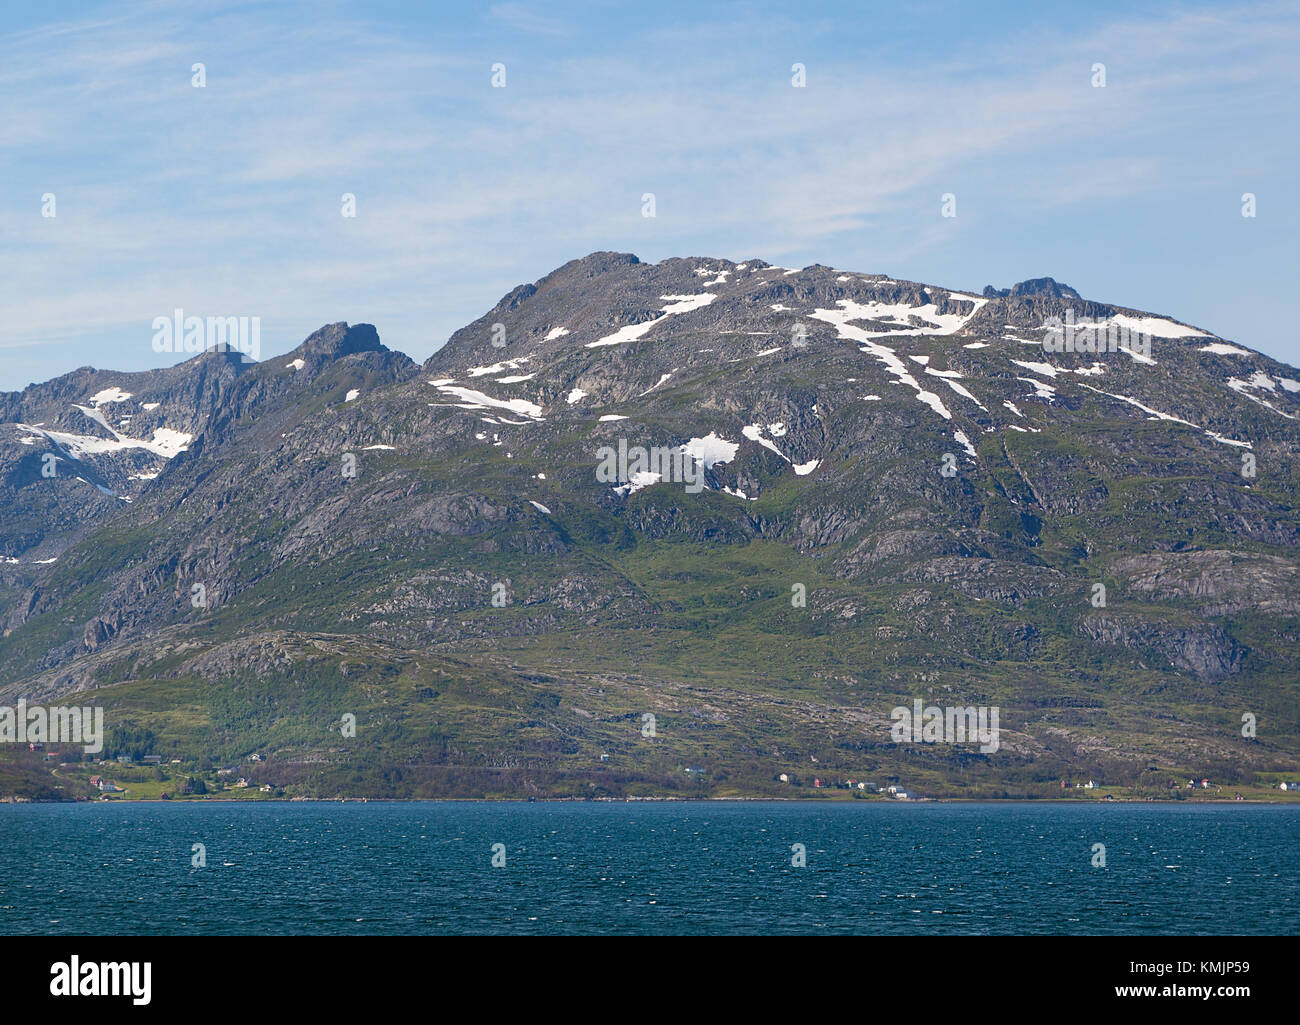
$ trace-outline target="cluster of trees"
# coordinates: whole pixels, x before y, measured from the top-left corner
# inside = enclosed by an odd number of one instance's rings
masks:
[[[119,726],[109,730],[105,740],[103,757],[108,760],[124,756],[130,757],[134,761],[138,761],[148,754],[158,753],[157,748],[160,739],[152,730],[142,727]]]

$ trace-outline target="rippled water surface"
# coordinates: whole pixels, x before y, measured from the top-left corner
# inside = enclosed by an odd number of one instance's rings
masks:
[[[238,803],[0,805],[0,934],[844,933],[1293,934],[1300,932],[1300,872],[1296,872],[1300,808],[1272,806],[805,803],[262,803]],[[206,867],[192,867],[196,842],[206,847]],[[504,844],[505,867],[492,867],[494,844]],[[791,865],[797,843],[806,848],[806,868]],[[1106,868],[1091,865],[1098,844],[1105,844]]]

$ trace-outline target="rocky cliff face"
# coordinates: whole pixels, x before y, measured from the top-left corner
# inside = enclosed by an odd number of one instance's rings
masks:
[[[0,399],[0,697],[164,681],[189,687],[287,673],[327,655],[294,656],[309,636],[355,655],[378,679],[416,677],[432,692],[427,652],[464,659],[464,674],[501,680],[484,701],[504,718],[486,736],[460,722],[464,759],[531,744],[504,709],[530,706],[538,674],[570,701],[578,684],[660,692],[706,684],[736,729],[726,742],[735,762],[771,745],[746,702],[807,702],[783,711],[776,746],[874,743],[897,696],[985,698],[1018,710],[1023,758],[1051,761],[1043,701],[1104,709],[1078,727],[1103,748],[1164,749],[1169,731],[1154,718],[1174,710],[1186,738],[1230,736],[1227,706],[1255,702],[1293,729],[1239,754],[1243,758],[1295,758],[1299,517],[1295,511],[1300,371],[1168,317],[1092,302],[1047,277],[978,295],[872,274],[691,258],[646,265],[630,254],[596,253],[515,289],[421,366],[383,347],[373,326],[329,324],[291,353],[253,365],[211,352],[155,374],[84,370]],[[1045,324],[1081,325],[1077,351],[1044,351]],[[587,748],[577,740],[538,758],[552,768]],[[816,725],[857,708],[868,722]],[[275,637],[285,663],[257,656]],[[584,718],[571,736],[599,735]]]

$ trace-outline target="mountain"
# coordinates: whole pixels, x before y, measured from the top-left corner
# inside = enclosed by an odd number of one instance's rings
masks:
[[[0,398],[0,704],[73,698],[106,707],[111,747],[219,764],[263,753],[256,777],[293,794],[391,796],[790,794],[778,776],[899,780],[929,795],[1040,796],[1082,776],[1134,788],[1193,775],[1246,784],[1300,768],[1298,468],[1300,371],[1169,317],[1088,300],[1047,277],[976,295],[874,274],[697,258],[643,264],[632,254],[595,253],[514,290],[420,366],[383,346],[372,325],[328,324],[287,355],[257,363],[210,351],[164,371],[123,374],[87,368]],[[890,711],[914,702],[1000,708],[1001,747],[893,743]],[[1102,351],[1047,351],[1061,337]],[[1258,736],[1243,737],[1242,714],[1257,718]]]

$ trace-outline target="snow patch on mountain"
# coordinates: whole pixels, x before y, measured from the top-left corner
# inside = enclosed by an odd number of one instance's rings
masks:
[[[662,308],[659,316],[641,323],[626,325],[609,335],[585,345],[585,349],[622,344],[636,340],[646,334],[650,329],[670,316],[682,314],[703,308],[713,302],[717,297],[716,293],[706,293],[694,295],[664,295],[659,298],[669,301],[669,305]]]
[[[73,403],[73,408],[77,409],[100,426],[111,433],[120,440],[120,436],[108,423],[103,413],[99,412],[97,408],[90,408]]]
[[[697,461],[702,462],[707,469],[718,463],[724,463],[733,460],[739,448],[739,444],[725,440],[714,431],[704,437],[694,437],[682,446],[683,451]]]
[[[712,303],[718,296],[714,293],[706,293],[692,295],[661,295],[661,299],[670,301],[669,305],[664,307],[662,312],[667,315],[682,314],[706,307]]]
[[[1116,314],[1107,319],[1107,324],[1113,323],[1134,332],[1158,337],[1174,339],[1189,337],[1208,337],[1207,333],[1174,322],[1163,318],[1151,317],[1135,317],[1125,314]]]
[[[111,439],[48,430],[20,423],[15,426],[45,439],[72,458],[79,460],[88,455],[109,455],[132,449],[143,449],[168,460],[186,449],[194,435],[166,428],[157,428],[151,441],[124,437],[109,429],[115,436]]]
[[[643,397],[654,391],[668,381],[679,368],[675,368],[673,371],[663,374],[657,382],[644,392],[637,397]]]
[[[543,420],[542,408],[537,404],[521,399],[500,400],[487,395],[480,391],[448,384],[439,384],[439,390],[449,395],[460,399],[466,404],[465,408],[476,409],[496,408],[528,416],[536,420]]]
[[[535,357],[536,353],[525,356],[500,362],[492,365],[469,368],[466,373],[471,378],[496,374],[509,370],[518,370],[522,365]],[[430,382],[436,385],[451,383],[453,379],[445,379],[438,382]]]
[[[1036,379],[1031,379],[1018,377],[1017,380],[1022,382],[1031,384],[1035,389],[1034,397],[1045,399],[1050,402],[1055,399],[1056,392],[1054,387]]]
[[[92,406],[97,407],[106,403],[116,403],[128,400],[132,397],[132,393],[126,392],[115,386],[103,390],[90,397],[89,401]]]
[[[869,332],[862,328],[853,326],[851,321],[863,319],[866,314],[873,312],[880,304],[870,303],[865,305],[846,300],[838,300],[839,310],[814,310],[809,316],[831,324],[835,327],[840,338],[858,342],[861,352],[874,356],[894,375],[895,381],[914,389],[918,400],[932,408],[947,421],[953,416],[937,395],[923,389],[894,350],[873,340],[888,332]]]
[[[773,452],[788,462],[790,461],[772,441],[763,437],[764,429],[761,425],[749,425],[742,428],[742,433],[744,437],[759,444]]]
[[[613,488],[616,493],[626,496],[634,492],[650,486],[661,481],[663,476],[659,473],[648,471],[637,471],[632,474],[628,484]]]
[[[882,331],[861,332],[864,338],[878,338],[893,335],[918,335],[941,336],[954,334],[962,328],[979,309],[968,314],[939,314],[937,306],[933,302],[920,306],[872,301],[861,303],[843,299],[837,301],[843,309],[844,321],[866,320],[891,325],[890,329]],[[829,319],[821,315],[828,312],[818,310],[811,315],[820,319]],[[916,325],[913,320],[925,321],[925,325]]]
[[[1197,351],[1220,355],[1237,355],[1250,356],[1254,354],[1249,351],[1227,343],[1219,342],[1200,347]]]
[[[1131,357],[1133,361],[1144,365],[1148,365],[1152,366],[1157,365],[1157,361],[1148,355],[1145,355],[1130,348],[1120,346],[1119,351],[1125,352]]]
[[[636,340],[644,335],[663,318],[659,317],[642,323],[626,325],[611,334],[591,343],[587,343],[586,348],[592,348],[622,344]]]
[[[1059,372],[1070,372],[1067,370],[1062,370],[1048,363],[1036,362],[1029,362],[1012,359],[1012,363],[1024,369],[1050,377],[1055,378]]]
[[[987,408],[970,392],[962,385],[955,380],[950,379],[944,378],[950,388],[959,395],[973,402],[980,408],[987,411]]]
[[[194,436],[188,433],[167,428],[156,428],[151,441],[138,443],[153,453],[169,460],[187,449]]]
[[[1271,378],[1257,372],[1249,381],[1233,377],[1228,380],[1228,387],[1250,400],[1269,409],[1288,420],[1297,420],[1298,418],[1283,411],[1265,399],[1251,393],[1250,388],[1266,387],[1258,383],[1261,378],[1267,382],[1267,390],[1272,391],[1276,390]],[[1288,392],[1293,390],[1287,387]]]

